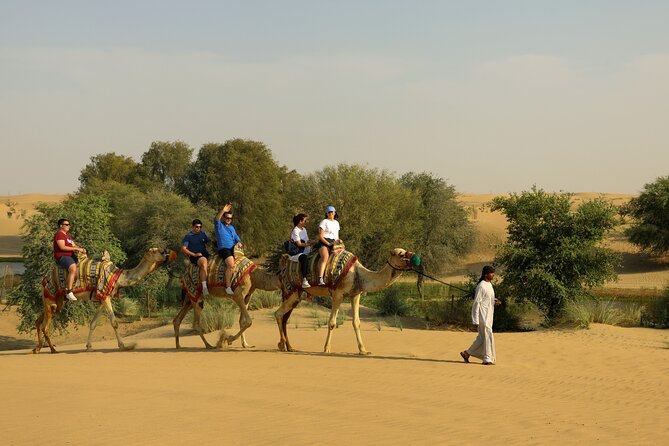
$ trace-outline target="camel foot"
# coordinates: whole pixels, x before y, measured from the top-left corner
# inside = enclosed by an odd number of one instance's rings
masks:
[[[228,346],[232,345],[232,344],[236,339],[236,337],[231,335],[227,337],[226,341]]]
[[[86,352],[92,352],[95,350],[93,350],[92,346],[86,346]]]
[[[371,355],[371,352],[364,350],[360,351],[359,350],[359,355]]]
[[[255,348],[255,345],[251,345],[243,343],[242,346],[242,348],[246,349],[249,348],[247,349]]]
[[[122,351],[127,351],[134,350],[136,346],[136,343],[130,343],[128,344],[121,344],[118,348]]]
[[[39,350],[36,346],[36,348],[32,349],[32,353],[35,354],[39,354],[40,350],[40,348]]]
[[[276,345],[278,345],[278,349],[285,352],[286,350],[285,343],[281,341]]]
[[[288,345],[286,349],[289,352],[297,352],[298,350],[289,345]]]

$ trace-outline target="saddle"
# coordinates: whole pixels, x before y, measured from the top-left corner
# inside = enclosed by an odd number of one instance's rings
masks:
[[[78,266],[73,286],[73,293],[91,292],[91,298],[94,294],[98,299],[103,300],[107,298],[113,290],[118,278],[123,270],[116,267],[109,259],[99,260],[90,259],[86,254],[80,253],[78,257]],[[67,270],[59,266],[54,264],[49,272],[43,278],[42,282],[43,296],[50,300],[55,301],[66,294],[65,283],[67,274]]]
[[[342,249],[338,249],[336,245],[329,257],[325,268],[324,279],[327,287],[332,288],[336,286],[339,282],[348,272],[358,259],[353,253]],[[280,262],[282,289],[284,297],[296,290],[301,290],[301,283],[302,279],[298,262],[293,262],[289,261],[288,256],[284,255]],[[307,279],[313,286],[318,278],[318,267],[320,256],[319,251],[312,251],[307,257]]]
[[[193,302],[197,302],[202,293],[201,285],[199,279],[199,267],[188,260],[184,274],[180,279],[187,295]],[[236,289],[239,285],[250,273],[254,271],[257,267],[251,260],[247,258],[241,250],[235,248],[235,258],[234,262],[231,289]],[[209,258],[207,284],[209,288],[214,287],[225,287],[225,278],[226,264],[217,254]]]

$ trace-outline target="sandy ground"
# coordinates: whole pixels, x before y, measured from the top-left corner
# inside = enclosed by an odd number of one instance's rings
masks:
[[[57,344],[62,353],[33,355],[27,350],[0,351],[1,397],[5,411],[2,445],[21,445],[42,443],[96,445],[120,444],[165,445],[189,443],[200,444],[291,445],[334,444],[537,444],[669,444],[669,335],[668,331],[595,325],[589,330],[551,330],[523,333],[496,333],[498,364],[492,367],[463,363],[458,354],[475,338],[472,332],[401,330],[366,319],[362,322],[363,338],[372,356],[359,357],[349,318],[333,335],[333,354],[320,354],[327,329],[318,327],[312,309],[299,307],[289,324],[289,333],[298,353],[277,352],[278,332],[269,310],[253,311],[254,325],[246,332],[255,349],[243,350],[237,344],[225,350],[206,351],[194,335],[183,336],[183,350],[175,351],[171,325],[125,338],[138,344],[133,352],[118,352],[115,341],[96,339],[93,353],[84,352],[84,342],[72,345]],[[216,333],[207,335],[215,343]]]

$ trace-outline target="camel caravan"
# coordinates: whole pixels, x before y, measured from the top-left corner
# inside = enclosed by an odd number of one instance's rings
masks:
[[[219,348],[240,338],[243,348],[253,348],[246,340],[245,332],[253,323],[248,311],[248,305],[255,290],[281,291],[282,303],[274,314],[279,331],[278,350],[292,352],[296,351],[288,340],[287,326],[291,313],[304,296],[331,297],[332,303],[324,352],[330,353],[332,335],[342,301],[347,297],[351,299],[352,322],[360,354],[369,354],[364,345],[360,331],[359,305],[361,293],[381,291],[397,280],[403,273],[420,264],[420,258],[414,253],[398,247],[391,251],[385,266],[380,271],[372,271],[363,266],[354,254],[346,250],[339,236],[339,225],[335,208],[329,205],[325,211],[326,218],[319,224],[319,240],[310,241],[305,226],[307,222],[307,214],[298,214],[293,218],[294,227],[290,237],[284,245],[286,252],[280,257],[278,273],[261,268],[245,256],[241,240],[232,225],[232,205],[228,202],[214,218],[215,238],[211,239],[202,229],[202,222],[196,218],[192,223],[192,229],[183,239],[181,249],[187,257],[185,271],[181,277],[182,293],[182,307],[173,321],[176,349],[181,348],[179,337],[180,325],[190,310],[194,311],[193,326],[207,349]],[[65,301],[96,300],[100,307],[91,321],[86,350],[92,351],[92,336],[102,309],[106,310],[115,333],[120,351],[132,349],[136,345],[123,343],[117,329],[118,325],[111,304],[111,298],[118,296],[119,289],[137,284],[160,266],[176,259],[176,253],[172,250],[151,248],[135,268],[126,270],[114,266],[107,254],[102,260],[89,259],[84,249],[77,246],[68,232],[69,222],[62,218],[58,223],[59,230],[54,237],[54,255],[56,263],[42,281],[43,312],[36,322],[38,343],[32,353],[39,353],[46,339],[52,353],[57,353],[50,339],[49,328],[51,320],[63,307]],[[209,298],[228,298],[234,301],[240,310],[239,329],[235,335],[228,335],[222,329],[215,347],[206,340],[200,323],[205,300]],[[210,256],[206,246],[214,242],[218,251]]]

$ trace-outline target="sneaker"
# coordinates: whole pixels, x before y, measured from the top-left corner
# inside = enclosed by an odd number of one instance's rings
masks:
[[[202,283],[202,295],[206,296],[209,295],[208,287],[207,287],[206,283]]]
[[[318,281],[318,285],[320,286],[324,286],[326,285],[322,277],[319,277]]]
[[[77,301],[77,299],[75,295],[74,295],[72,291],[69,291],[65,296],[68,301]]]
[[[231,287],[227,287],[226,289],[226,293],[229,295],[233,295],[234,293],[234,292]]]
[[[307,279],[303,277],[302,286],[303,289],[311,287],[310,286],[310,285]]]

